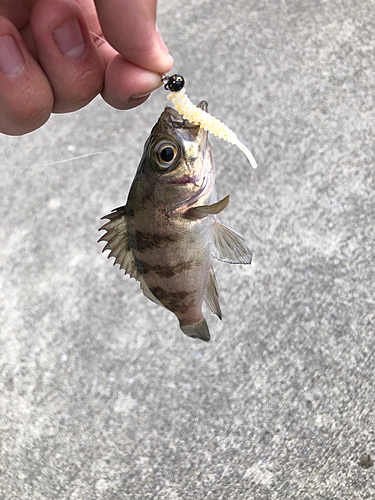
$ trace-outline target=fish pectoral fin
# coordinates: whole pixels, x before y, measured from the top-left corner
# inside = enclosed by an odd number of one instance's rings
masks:
[[[128,239],[127,224],[126,206],[115,209],[111,214],[109,214],[101,218],[110,220],[98,229],[100,230],[98,231],[105,230],[105,234],[101,236],[98,242],[104,241],[108,242],[103,249],[102,252],[109,250],[108,258],[115,257],[114,265],[119,264],[121,269],[125,269],[125,274],[128,274],[140,282],[140,277],[135,262],[133,253],[129,245]]]
[[[192,325],[184,326],[183,327],[180,323],[180,327],[184,334],[192,338],[195,338],[200,339],[205,341],[209,341],[210,339],[210,335],[209,331],[208,326],[205,319],[204,318],[199,322]]]
[[[219,302],[219,296],[217,283],[213,267],[211,265],[209,272],[209,276],[205,292],[205,296],[204,299],[206,304],[211,311],[218,316],[221,321],[222,317],[221,310]]]
[[[218,219],[216,219],[214,225],[212,235],[212,255],[219,260],[229,263],[251,264],[252,254],[250,250],[247,246],[242,236]]]
[[[227,207],[229,200],[229,194],[226,197],[219,201],[213,204],[209,205],[203,205],[191,208],[187,214],[189,218],[197,219],[201,219],[209,215],[215,215],[219,213]]]

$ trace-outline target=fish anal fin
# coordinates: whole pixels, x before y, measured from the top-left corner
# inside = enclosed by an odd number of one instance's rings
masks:
[[[204,297],[206,304],[211,311],[218,316],[221,321],[222,318],[221,310],[219,302],[219,296],[217,283],[213,267],[211,266],[209,271],[209,275]]]
[[[219,260],[229,263],[246,264],[251,264],[252,254],[250,250],[247,246],[242,236],[218,219],[215,219],[212,235],[212,255]]]
[[[180,324],[180,327],[184,334],[192,338],[196,338],[205,341],[209,341],[210,339],[210,335],[209,331],[208,326],[205,319],[204,318],[199,322],[191,325],[185,326],[184,326]]]
[[[209,205],[203,205],[191,208],[187,213],[187,217],[194,219],[201,219],[209,215],[215,215],[219,213],[227,207],[229,200],[229,194],[226,197],[219,201],[213,204]]]
[[[109,221],[99,228],[99,231],[106,230],[105,234],[101,236],[97,242],[106,241],[107,243],[102,251],[110,250],[108,258],[113,257],[115,258],[114,265],[119,264],[120,268],[125,270],[125,274],[129,274],[133,278],[139,281],[141,281],[135,262],[134,256],[128,241],[127,220],[127,209],[125,205],[116,209],[110,214],[106,215],[101,219],[109,219]]]

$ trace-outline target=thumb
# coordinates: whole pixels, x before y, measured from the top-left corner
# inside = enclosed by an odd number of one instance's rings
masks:
[[[169,54],[167,48],[160,35],[156,25],[156,12],[157,0],[95,0],[97,10],[103,33],[107,41],[126,59],[136,65],[153,72],[160,73],[167,73],[172,68],[173,60]]]

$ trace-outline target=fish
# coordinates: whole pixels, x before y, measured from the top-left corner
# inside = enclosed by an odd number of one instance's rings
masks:
[[[102,251],[109,250],[108,258],[115,258],[114,265],[118,264],[131,277],[139,281],[141,290],[148,299],[174,313],[178,320],[182,332],[189,337],[210,341],[210,331],[201,309],[204,301],[212,312],[222,319],[218,288],[213,265],[213,258],[229,263],[251,264],[252,254],[241,235],[235,231],[217,217],[228,205],[229,195],[218,201],[215,184],[215,169],[207,130],[185,119],[174,109],[167,106],[152,129],[144,147],[143,154],[130,189],[126,204],[115,209],[101,220],[109,220],[98,229],[106,232],[97,240],[107,242]],[[207,112],[208,106],[207,101],[201,101],[197,107]]]

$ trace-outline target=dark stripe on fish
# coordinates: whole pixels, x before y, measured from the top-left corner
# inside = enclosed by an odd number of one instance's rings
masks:
[[[164,289],[160,287],[152,287],[154,288],[150,288],[150,290],[153,294],[156,297],[160,300],[165,300],[163,299],[171,298],[181,300],[185,299],[187,296],[194,292],[183,291],[179,292],[169,292]]]
[[[177,299],[169,299],[168,302],[168,309],[175,313],[185,314],[189,312],[189,311],[193,306],[196,301],[196,299],[195,295],[187,302],[188,301],[182,302],[181,300]]]
[[[150,288],[151,293],[160,301],[163,301],[169,297],[169,292],[160,287],[154,287]]]
[[[171,234],[164,235],[160,234],[153,234],[145,233],[140,231],[136,231],[134,240],[132,237],[132,243],[134,244],[134,248],[140,252],[153,248],[156,248],[167,244],[174,243],[181,240],[181,235],[177,234],[177,233],[173,235]]]
[[[138,273],[142,275],[144,273],[143,266],[144,266],[142,262],[134,255],[134,262],[137,269]]]
[[[158,264],[154,265],[143,262],[136,257],[136,264],[139,271],[144,274],[150,274],[152,271],[161,277],[170,278],[184,271],[192,268],[196,263],[196,259],[192,259],[188,261],[184,261],[174,265],[166,265],[162,266]]]
[[[173,292],[169,292],[164,289],[160,287],[154,287],[149,289],[155,297],[161,302],[168,307],[168,309],[174,312],[186,313],[194,303],[196,299],[197,292],[196,290],[190,291]],[[189,296],[191,297],[189,301],[185,301]]]

